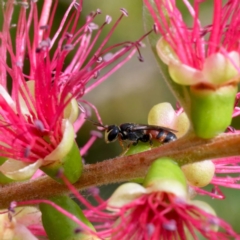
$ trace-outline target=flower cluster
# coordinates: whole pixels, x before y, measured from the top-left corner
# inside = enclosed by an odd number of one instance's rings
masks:
[[[102,12],[98,9],[87,16],[84,25],[78,26],[82,9],[82,1],[72,1],[63,16],[57,30],[53,31],[54,17],[57,11],[58,1],[51,1],[45,0],[39,15],[38,3],[34,1],[19,1],[15,7],[15,1],[11,0],[3,4],[2,13],[4,22],[0,36],[0,113],[1,117],[0,128],[1,183],[29,179],[40,168],[53,178],[60,167],[64,168],[72,182],[78,179],[82,170],[81,156],[75,141],[75,134],[85,120],[87,113],[80,101],[92,106],[89,102],[82,100],[82,96],[90,91],[106,79],[109,75],[115,71],[131,58],[141,45],[140,41],[119,43],[112,46],[107,46],[108,40],[123,17],[129,15],[125,9],[121,9],[121,14],[103,41],[94,53],[93,48],[105,25],[111,24],[111,17],[107,15],[104,23],[99,27],[94,23],[94,19]],[[12,23],[12,15],[18,15],[17,24]],[[74,56],[67,65],[66,58],[74,52]],[[93,138],[80,153],[84,154],[94,138]],[[103,76],[100,75],[101,70],[111,65]],[[11,34],[16,33],[16,38],[12,41]],[[11,84],[11,91],[7,90]]]
[[[126,183],[117,188],[110,198],[104,202],[99,195],[99,191],[93,190],[91,194],[99,205],[95,207],[84,198],[71,184],[64,175],[60,176],[71,191],[80,202],[85,205],[84,215],[74,201],[65,196],[54,197],[52,201],[42,200],[33,200],[16,203],[19,207],[30,204],[40,204],[40,208],[44,227],[48,236],[60,238],[64,236],[73,237],[83,237],[80,239],[87,239],[91,236],[94,239],[153,239],[151,240],[163,238],[169,239],[173,238],[188,239],[188,238],[197,239],[199,233],[209,239],[228,239],[232,236],[235,240],[239,238],[238,234],[234,232],[231,226],[218,217],[212,208],[207,203],[197,200],[190,200],[185,177],[182,171],[172,159],[168,158],[162,158],[156,160],[150,167],[142,185],[135,183]]]
[[[149,11],[156,25],[157,30],[162,36],[156,44],[156,50],[160,58],[168,67],[169,74],[171,78],[169,80],[178,97],[192,123],[196,135],[203,138],[211,138],[222,132],[224,132],[231,122],[240,70],[239,33],[239,18],[237,17],[239,13],[239,2],[236,0],[229,0],[225,5],[220,1],[213,1],[213,20],[210,24],[203,26],[200,16],[200,11],[203,1],[194,1],[193,6],[187,1],[182,2],[185,6],[192,20],[191,25],[187,23],[177,6],[174,0],[165,1],[163,0],[144,0],[145,4]]]

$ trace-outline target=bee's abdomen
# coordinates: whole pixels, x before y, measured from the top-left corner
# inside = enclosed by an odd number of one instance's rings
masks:
[[[160,130],[156,137],[156,139],[163,143],[167,143],[173,141],[175,141],[177,138],[175,134],[162,129],[163,130]]]
[[[171,132],[167,132],[166,136],[163,142],[164,143],[166,143],[171,142],[176,140],[177,138],[175,134]]]

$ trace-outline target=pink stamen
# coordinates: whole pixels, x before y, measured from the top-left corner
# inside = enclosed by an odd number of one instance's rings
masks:
[[[87,143],[85,143],[85,144],[80,150],[81,157],[82,156],[84,156],[88,151],[96,140],[97,138],[101,138],[102,136],[102,134],[100,132],[96,131],[92,131],[90,132],[91,136]]]

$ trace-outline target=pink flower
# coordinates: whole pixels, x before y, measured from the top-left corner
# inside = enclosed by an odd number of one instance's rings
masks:
[[[190,200],[185,177],[178,165],[171,158],[159,158],[149,168],[142,185],[135,183],[126,183],[117,188],[110,198],[105,202],[99,201],[100,205],[93,209],[86,204],[72,188],[68,186],[76,195],[77,198],[86,205],[88,209],[84,214],[90,221],[94,222],[100,238],[123,239],[189,239],[187,238],[197,239],[197,232],[206,238],[215,239],[229,239],[229,237],[237,237],[237,235],[230,226],[221,219],[217,217],[215,212],[206,202]]]
[[[16,203],[16,206],[21,206],[44,203],[53,207],[59,212],[79,225],[79,230],[85,233],[91,234],[102,239],[135,239],[139,240],[144,239],[149,240],[162,239],[198,239],[197,233],[208,239],[228,239],[230,238],[239,239],[239,237],[234,231],[231,226],[218,217],[213,209],[207,203],[197,200],[189,200],[184,178],[179,167],[171,161],[173,173],[165,175],[166,169],[163,171],[165,176],[157,178],[148,175],[145,179],[148,183],[145,187],[136,183],[126,183],[117,188],[110,198],[105,202],[99,195],[99,189],[89,189],[89,194],[98,205],[94,206],[86,200],[61,172],[59,173],[60,177],[75,197],[80,202],[85,206],[84,215],[93,225],[96,231],[95,233],[86,223],[81,221],[75,216],[73,212],[69,212],[58,206],[53,202],[46,200],[31,200]],[[180,171],[178,176],[171,176],[178,172],[176,168]],[[158,176],[158,170],[151,173],[157,174]],[[165,160],[156,160],[161,163]],[[168,165],[164,164],[169,171]]]
[[[152,41],[152,47],[156,42],[156,51],[159,57],[168,67],[169,74],[164,74],[165,78],[171,86],[179,101],[184,108],[192,124],[195,134],[199,137],[208,139],[214,137],[220,133],[224,132],[231,122],[235,98],[238,88],[240,69],[240,48],[239,41],[240,32],[238,27],[240,22],[238,16],[240,12],[239,4],[239,0],[229,0],[224,6],[223,1],[215,0],[208,3],[212,4],[212,22],[205,26],[202,23],[202,14],[201,9],[203,1],[195,1],[191,4],[188,0],[183,0],[182,3],[187,10],[191,19],[190,25],[185,21],[186,17],[182,15],[174,0],[143,0],[150,13],[161,36],[158,41]]]
[[[158,53],[160,57],[169,67],[169,72],[173,80],[178,83],[184,85],[191,85],[202,84],[207,85],[212,88],[216,88],[220,85],[235,84],[238,80],[240,61],[240,46],[238,41],[240,34],[238,27],[240,22],[238,16],[240,12],[239,3],[237,0],[230,0],[223,6],[223,2],[217,0],[213,1],[213,22],[206,26],[202,26],[200,16],[200,12],[202,1],[195,1],[192,5],[186,0],[182,1],[189,13],[192,19],[191,25],[187,24],[184,19],[174,0],[165,1],[163,0],[156,0],[152,1],[146,0],[144,2],[153,18],[158,30],[162,36],[157,45]]]
[[[198,232],[207,239],[228,239],[231,237],[237,237],[231,226],[216,216],[212,208],[206,203],[199,201],[188,201],[182,197],[166,191],[154,191],[150,192],[146,189],[139,185],[134,183],[127,183],[119,187],[109,199],[105,208],[109,212],[103,211],[103,204],[96,208],[85,212],[86,217],[91,221],[96,223],[96,229],[99,229],[98,234],[100,238],[123,239],[153,239],[187,239],[191,236],[193,240],[198,238],[196,234]],[[222,233],[218,229],[224,230]]]
[[[3,158],[1,164],[0,171],[9,178],[16,180],[29,178],[41,166],[47,165],[53,161],[63,158],[69,151],[74,143],[75,133],[83,123],[86,112],[80,105],[81,97],[99,84],[131,58],[140,46],[140,41],[120,43],[109,47],[105,46],[120,21],[127,13],[125,9],[121,9],[121,15],[94,54],[93,48],[104,26],[112,21],[109,15],[101,27],[93,23],[96,16],[101,13],[99,9],[88,16],[83,26],[79,27],[78,24],[82,8],[82,1],[72,1],[63,16],[57,30],[53,32],[52,27],[58,5],[58,1],[45,0],[40,12],[36,1],[25,2],[17,2],[20,9],[17,24],[12,24],[11,19],[15,9],[15,1],[11,0],[6,2],[3,8],[3,26],[0,35],[0,113],[1,117],[0,136],[0,154]],[[110,70],[100,77],[100,71],[111,63],[115,63]],[[66,65],[66,57],[74,51],[74,55],[70,63]],[[79,112],[79,105],[82,111],[77,124],[73,127],[73,123],[77,120]],[[11,35],[15,31],[16,37],[12,40]],[[11,94],[7,89],[11,84]],[[115,53],[111,53],[113,49],[118,49]],[[94,39],[92,34],[97,29]],[[116,63],[119,58],[120,62]]]

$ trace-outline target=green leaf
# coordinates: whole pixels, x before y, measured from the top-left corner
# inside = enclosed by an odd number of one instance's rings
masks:
[[[42,202],[39,206],[42,213],[42,220],[44,228],[48,236],[49,240],[74,240],[85,239],[83,237],[90,236],[83,232],[76,233],[76,230],[80,229],[80,226],[72,220],[60,212],[50,205],[43,203]],[[94,231],[94,229],[92,225],[84,215],[77,203],[73,201],[70,197],[66,196],[59,196],[51,199],[51,201],[55,203],[72,214]]]
[[[82,159],[77,145],[74,141],[74,143],[71,149],[67,155],[62,159],[58,161],[55,161],[50,165],[45,166],[41,167],[41,170],[54,179],[59,182],[62,182],[62,180],[58,178],[58,173],[60,169],[63,169],[64,172],[63,172],[70,182],[73,183],[77,181],[80,177],[82,173],[83,167]]]

